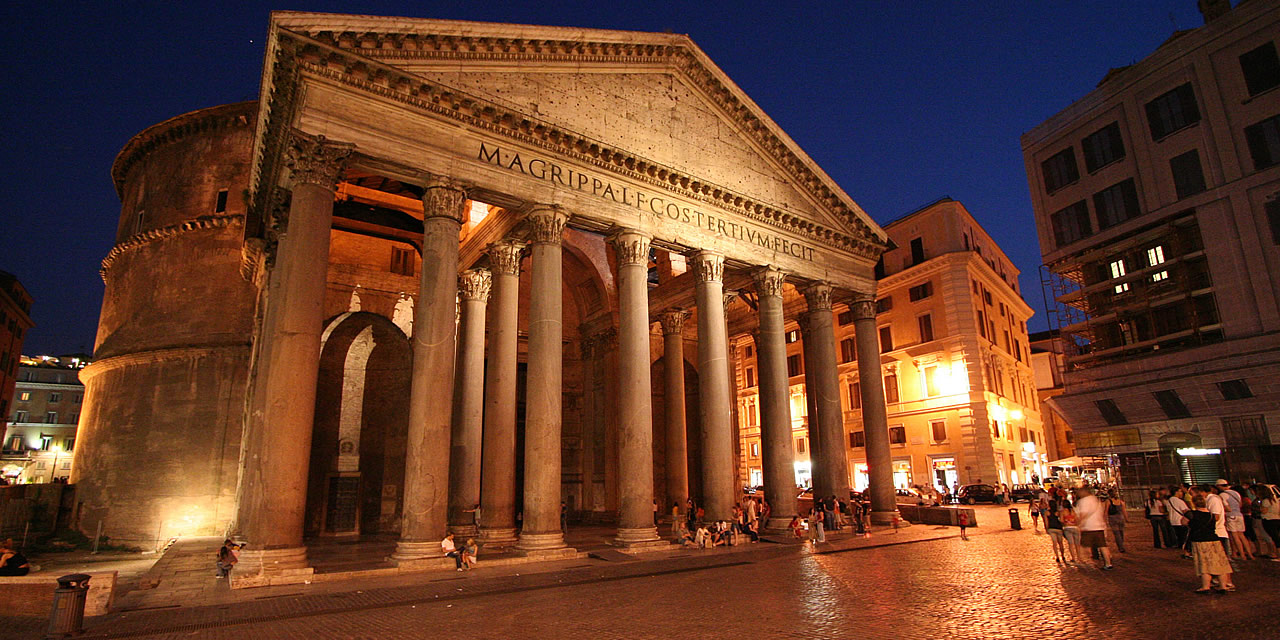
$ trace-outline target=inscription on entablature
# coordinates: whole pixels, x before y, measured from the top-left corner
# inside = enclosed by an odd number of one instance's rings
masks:
[[[664,217],[674,222],[691,226],[752,246],[781,252],[802,260],[815,261],[815,249],[735,220],[731,220],[699,210],[696,205],[665,195],[658,195],[615,183],[596,174],[540,157],[509,150],[496,145],[480,142],[478,150],[478,159],[483,162],[531,177],[644,211],[656,217]]]

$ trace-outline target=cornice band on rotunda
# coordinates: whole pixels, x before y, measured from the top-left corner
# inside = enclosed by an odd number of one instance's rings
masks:
[[[234,214],[215,216],[200,216],[178,224],[148,230],[130,237],[112,248],[103,260],[99,272],[101,277],[106,283],[108,273],[116,261],[125,254],[151,244],[190,233],[199,231],[220,229],[232,226],[242,226],[244,222],[244,215]]]

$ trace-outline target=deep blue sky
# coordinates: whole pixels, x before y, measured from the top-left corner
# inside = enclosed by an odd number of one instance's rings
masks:
[[[822,3],[758,2],[453,2],[312,2],[302,7],[285,4],[168,2],[23,3],[6,11],[4,99],[2,103],[4,180],[0,182],[0,268],[15,273],[35,298],[33,315],[38,326],[27,335],[24,353],[60,353],[91,349],[104,286],[96,271],[112,244],[120,207],[108,174],[113,158],[127,140],[146,126],[194,109],[257,97],[264,38],[271,8],[686,33],[879,222],[886,222],[946,194],[964,203],[1021,269],[1024,296],[1037,313],[1031,328],[1044,328],[1038,252],[1018,136],[1091,90],[1110,67],[1126,65],[1149,54],[1175,30],[1202,25],[1195,0],[857,1]]]

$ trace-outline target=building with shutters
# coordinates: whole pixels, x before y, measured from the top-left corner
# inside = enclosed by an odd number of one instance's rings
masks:
[[[1022,144],[1042,253],[1051,324],[1064,339],[1063,392],[1051,401],[1070,422],[1079,456],[1111,454],[1125,485],[1144,486],[1182,481],[1279,477],[1280,385],[1280,244],[1280,5],[1254,1],[1232,8],[1228,2],[1201,2],[1205,25],[1175,33],[1144,60],[1105,73],[1097,88],[1022,136]]]
[[[1026,324],[1034,312],[1019,294],[1017,268],[960,202],[944,198],[883,226],[896,247],[886,252],[877,270],[876,324],[895,487],[930,486],[952,489],[968,484],[1022,484],[1046,477],[1049,447],[1041,421]],[[866,438],[861,426],[864,395],[858,369],[852,311],[836,303],[836,337],[850,485],[857,491],[868,487]],[[803,315],[786,332],[797,481],[803,482],[813,444],[808,425],[811,406],[804,361],[806,328]],[[750,339],[734,344],[743,464],[748,485],[756,482],[760,472],[756,353]]]

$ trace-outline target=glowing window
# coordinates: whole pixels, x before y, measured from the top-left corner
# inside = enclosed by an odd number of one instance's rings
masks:
[[[1165,262],[1162,244],[1147,250],[1148,266],[1156,266]],[[1152,275],[1152,281],[1157,282],[1168,279],[1168,271],[1161,271]]]
[[[1119,278],[1126,275],[1126,271],[1123,259],[1110,262],[1110,269],[1112,278]],[[1128,291],[1130,287],[1129,282],[1119,284],[1114,286],[1114,292],[1118,294]]]

